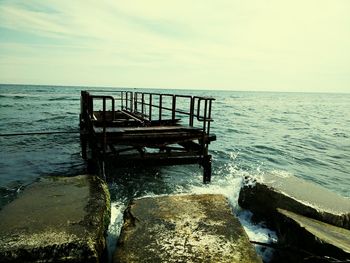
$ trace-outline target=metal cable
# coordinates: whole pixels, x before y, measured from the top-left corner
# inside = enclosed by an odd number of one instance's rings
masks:
[[[71,134],[80,133],[80,131],[51,131],[47,132],[36,132],[18,133],[14,133],[0,134],[0,137],[13,136],[22,136],[39,135],[45,135],[62,134]]]

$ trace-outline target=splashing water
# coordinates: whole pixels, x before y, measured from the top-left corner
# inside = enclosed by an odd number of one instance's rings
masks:
[[[115,250],[117,242],[118,237],[119,237],[123,222],[123,215],[125,208],[126,208],[124,204],[119,202],[112,202],[111,205],[111,214],[110,223],[108,228],[107,239],[108,262],[112,262],[113,255],[113,251]]]
[[[205,185],[191,184],[187,187],[183,187],[179,186],[175,188],[171,194],[222,194],[227,198],[232,208],[232,212],[238,217],[250,240],[265,243],[277,242],[277,236],[275,232],[267,228],[263,223],[257,224],[253,223],[251,219],[252,215],[249,211],[243,210],[238,204],[239,192],[243,184],[243,178],[250,174],[248,172],[240,170],[235,163],[235,159],[237,158],[238,154],[231,154],[231,162],[218,171],[220,173],[229,173],[224,176],[217,176],[213,182]],[[112,202],[112,211],[111,222],[108,233],[109,249],[109,254],[111,255],[116,246],[116,240],[120,233],[123,222],[123,214],[128,202],[129,201],[125,200]],[[269,262],[272,256],[272,249],[268,248],[264,248],[260,246],[256,246],[258,254],[262,257],[265,262]],[[138,198],[147,197],[152,197],[165,195],[169,195],[169,193],[161,194],[153,194],[150,188],[144,195],[138,196]],[[260,178],[261,174],[258,168],[256,174],[253,175]]]

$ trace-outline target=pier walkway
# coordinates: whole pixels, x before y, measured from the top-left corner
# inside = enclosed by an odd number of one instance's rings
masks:
[[[210,142],[216,140],[216,136],[210,133],[210,125],[213,120],[211,116],[212,103],[215,98],[181,95],[142,92],[120,91],[111,92],[101,91],[81,91],[81,100],[80,127],[83,158],[95,162],[104,175],[104,166],[106,161],[112,161],[118,167],[125,167],[137,165],[159,165],[200,164],[203,168],[203,181],[206,183],[211,181],[211,155],[207,152]]]

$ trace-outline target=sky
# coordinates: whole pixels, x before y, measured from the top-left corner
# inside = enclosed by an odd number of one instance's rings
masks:
[[[0,0],[0,83],[99,86],[146,88],[209,89],[226,90],[333,92],[350,92],[350,0],[217,0],[213,1],[185,0],[130,0],[126,1],[108,0],[21,0]]]

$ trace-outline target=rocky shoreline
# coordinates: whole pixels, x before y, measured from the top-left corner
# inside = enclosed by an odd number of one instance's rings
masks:
[[[70,177],[50,177],[42,178],[25,189],[19,196],[0,211],[0,262],[106,262],[106,234],[110,218],[110,199],[108,187],[104,181],[93,175],[81,175]],[[124,214],[124,223],[114,256],[113,262],[262,262],[239,221],[233,213],[226,197],[219,195],[181,195],[150,197],[132,200]],[[295,177],[267,174],[260,181],[248,176],[239,194],[239,204],[242,208],[250,210],[254,215],[253,220],[258,222],[263,221],[278,234],[278,243],[265,245],[275,248],[275,255],[271,262],[337,262],[333,260],[349,262],[350,258],[350,200],[335,194],[321,187]]]

